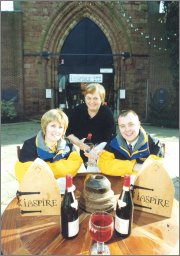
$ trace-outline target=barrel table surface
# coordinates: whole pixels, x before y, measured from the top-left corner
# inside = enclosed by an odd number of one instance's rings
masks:
[[[89,255],[89,251],[91,246],[94,242],[91,237],[88,230],[88,223],[90,214],[80,210],[80,228],[78,236],[73,239],[69,240],[64,239],[61,234],[60,220],[60,216],[56,215],[47,216],[22,216],[15,197],[8,206],[3,214],[2,219],[1,246],[3,255]],[[177,200],[174,200],[173,205],[172,214],[170,218],[168,218],[135,210],[134,213],[132,231],[131,235],[125,239],[118,238],[114,232],[112,239],[107,242],[110,249],[111,255],[179,255],[179,250],[178,246],[179,242],[179,204]],[[83,188],[85,176],[74,177],[74,182],[76,186],[76,197],[78,198]],[[122,185],[122,180],[117,181],[117,177],[111,178],[110,179],[117,198],[120,184]]]

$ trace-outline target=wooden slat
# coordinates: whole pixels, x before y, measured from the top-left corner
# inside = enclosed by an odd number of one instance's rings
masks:
[[[1,242],[2,250],[3,254],[8,255],[9,255],[17,249],[24,245],[22,245],[19,234],[20,232],[21,231],[16,228],[16,222],[14,218],[18,215],[19,211],[19,208],[18,208],[16,199],[14,199],[9,205],[4,212],[2,216],[2,223],[1,238]]]
[[[48,216],[20,216],[16,198],[9,204],[2,217],[2,230],[1,237],[2,253],[5,255],[65,255],[69,254],[76,255],[89,255],[89,251],[91,246],[94,242],[90,236],[88,229],[89,214],[80,210],[80,230],[78,236],[75,238],[70,240],[66,240],[61,236],[60,220],[60,216],[56,215]],[[132,233],[128,238],[122,240],[116,236],[115,231],[111,240],[107,242],[109,246],[112,255],[174,255],[178,254],[179,228],[179,203],[174,199],[172,215],[171,218],[168,218],[135,210],[134,215]],[[75,184],[80,195],[80,188],[82,188],[82,175],[76,184]],[[120,189],[121,182],[116,180],[116,189]],[[112,184],[114,187],[115,179],[114,177]]]

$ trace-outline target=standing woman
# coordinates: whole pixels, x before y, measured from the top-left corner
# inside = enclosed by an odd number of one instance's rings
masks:
[[[16,162],[15,167],[15,173],[17,178],[20,183],[24,175],[32,163],[37,157],[43,160],[48,164],[52,171],[56,179],[62,177],[66,176],[67,172],[75,176],[83,161],[78,152],[72,150],[72,144],[67,142],[64,137],[66,130],[68,126],[68,118],[66,114],[60,109],[51,109],[44,114],[41,119],[41,129],[37,135],[25,141],[22,148],[20,152],[19,161]]]
[[[88,149],[88,146],[82,141],[87,137],[88,133],[92,133],[92,141],[94,144],[98,144],[102,142],[106,142],[110,141],[112,137],[115,133],[115,124],[112,112],[108,107],[104,105],[105,95],[105,90],[103,86],[97,83],[90,83],[86,88],[83,93],[84,95],[84,99],[85,103],[80,104],[73,109],[69,115],[69,125],[66,134],[68,138],[73,144],[77,145],[80,149],[81,155],[85,161],[84,155],[82,151]]]

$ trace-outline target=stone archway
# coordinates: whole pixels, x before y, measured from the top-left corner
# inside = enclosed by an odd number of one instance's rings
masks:
[[[96,24],[97,24],[102,31],[105,35],[111,47],[113,53],[119,53],[125,50],[124,47],[131,53],[131,47],[129,38],[122,20],[118,18],[118,22],[113,16],[111,12],[111,7],[108,3],[96,2],[88,2],[71,2],[63,3],[56,12],[51,20],[51,23],[44,39],[42,51],[46,51],[52,54],[48,64],[47,75],[48,83],[54,90],[57,86],[57,82],[56,78],[57,74],[57,65],[59,54],[67,36],[70,32],[81,19],[86,17],[92,20]],[[121,73],[121,59],[117,57],[114,57],[114,66],[115,70],[114,83],[114,89],[117,89],[120,83]]]

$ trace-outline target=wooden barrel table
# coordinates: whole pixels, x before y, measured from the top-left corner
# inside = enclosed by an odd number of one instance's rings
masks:
[[[84,255],[89,255],[89,251],[93,241],[89,233],[88,229],[89,213],[80,210],[80,230],[78,236],[70,240],[66,240],[61,236],[60,216],[56,215],[46,216],[24,216],[20,215],[20,210],[15,197],[8,206],[3,214],[2,219],[1,246],[3,255]],[[157,215],[151,214],[136,210],[134,212],[132,232],[128,238],[124,239],[117,238],[114,232],[112,239],[107,242],[110,249],[111,255],[178,255],[179,251],[178,245],[179,243],[179,204],[177,200],[174,200],[171,218],[162,217]],[[83,175],[79,175],[73,179],[77,188],[76,191],[76,197],[78,198],[83,188],[85,176]],[[122,178],[110,177],[114,192],[117,197],[122,185]]]

